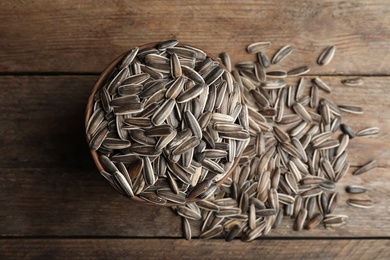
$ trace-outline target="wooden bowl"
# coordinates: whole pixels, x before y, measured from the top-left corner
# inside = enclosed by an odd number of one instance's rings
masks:
[[[87,127],[90,118],[93,112],[94,102],[94,97],[103,85],[105,81],[110,75],[116,67],[129,52],[129,50],[119,56],[108,65],[101,74],[95,84],[89,97],[86,109],[85,123],[85,127]],[[224,177],[215,184],[219,186],[230,176],[234,169],[237,165],[240,159],[242,154],[236,157],[230,170],[226,173]],[[162,205],[149,202],[140,197],[135,195],[132,200],[146,204],[154,205],[167,206],[179,206],[184,204],[179,204],[173,203],[168,201],[167,203]],[[96,151],[91,149],[90,151],[93,159],[100,173],[104,169],[99,159],[99,153]],[[210,57],[213,61],[218,62],[219,65],[227,71],[229,71],[226,68],[217,58],[205,51],[204,51],[208,57]],[[139,46],[139,51],[150,48],[155,47],[157,43],[151,43]],[[185,203],[191,203],[197,201],[201,199],[196,198],[194,199],[188,199]],[[88,144],[91,139],[91,135],[87,134],[86,137]],[[241,103],[244,104],[244,100],[241,96]],[[183,46],[184,44],[180,44],[176,46]],[[232,77],[233,81],[236,82],[233,76]]]

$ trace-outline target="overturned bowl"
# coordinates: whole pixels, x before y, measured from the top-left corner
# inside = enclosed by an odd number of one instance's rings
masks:
[[[134,200],[149,204],[170,206],[181,205],[206,198],[212,194],[232,172],[239,161],[240,157],[249,141],[248,110],[243,101],[239,84],[219,61],[201,49],[187,45],[180,45],[175,39],[162,42],[149,44],[134,48],[115,59],[103,72],[95,84],[87,104],[85,123],[87,140],[95,163],[99,171],[118,192]]]

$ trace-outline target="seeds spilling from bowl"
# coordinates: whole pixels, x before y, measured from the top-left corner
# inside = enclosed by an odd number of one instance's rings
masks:
[[[189,46],[178,46],[178,41],[170,40],[145,48],[135,48],[129,51],[115,67],[94,94],[93,107],[86,129],[91,150],[97,153],[97,157],[102,167],[101,174],[122,194],[129,197],[137,197],[155,204],[184,204],[189,201],[206,198],[212,195],[217,187],[216,183],[222,180],[234,167],[246,147],[250,137],[249,130],[248,108],[242,101],[240,85],[234,81],[230,73],[218,62],[199,49]]]
[[[379,128],[373,127],[360,130],[356,135],[349,125],[342,124],[343,113],[362,114],[364,110],[360,107],[340,104],[336,105],[328,98],[332,88],[319,77],[295,77],[308,73],[311,67],[303,66],[287,70],[273,70],[272,66],[290,55],[293,50],[291,46],[282,47],[273,57],[271,64],[265,52],[270,42],[260,42],[247,46],[247,52],[257,54],[257,62],[242,62],[236,65],[237,71],[231,71],[239,85],[248,109],[250,141],[245,149],[238,165],[233,172],[213,194],[205,200],[173,208],[183,219],[185,226],[183,230],[186,240],[191,238],[190,222],[195,220],[200,221],[200,238],[206,239],[224,236],[228,242],[238,236],[245,241],[251,241],[279,226],[284,216],[294,219],[293,230],[311,229],[321,224],[328,228],[336,228],[346,225],[347,215],[332,214],[339,202],[339,194],[335,190],[337,182],[348,172],[350,165],[347,160],[346,149],[351,138],[379,134]],[[330,63],[335,53],[335,46],[328,46],[318,58],[318,64],[323,66]],[[355,197],[346,202],[351,206],[362,208],[371,208],[374,203],[371,199]],[[376,167],[376,161],[374,160],[355,171],[354,175],[362,174]],[[366,191],[365,187],[349,186],[346,192],[357,195]],[[363,84],[363,79],[342,80],[343,85],[354,86]],[[230,64],[228,53],[223,53],[220,60]],[[327,97],[320,97],[324,92]]]
[[[335,190],[337,182],[350,170],[346,149],[351,138],[379,135],[380,129],[376,127],[369,127],[356,132],[348,125],[342,122],[343,113],[358,115],[363,113],[363,108],[349,104],[334,104],[329,97],[333,87],[321,78],[304,76],[312,69],[308,66],[300,66],[286,70],[272,68],[292,55],[293,47],[288,45],[280,48],[270,60],[265,52],[271,42],[257,42],[248,46],[247,51],[256,55],[257,61],[237,63],[236,70],[230,72],[232,66],[229,55],[225,52],[221,54],[220,59],[224,66],[201,50],[190,46],[179,46],[175,39],[144,48],[134,48],[125,55],[100,85],[95,87],[86,129],[90,147],[102,175],[123,195],[159,205],[174,205],[173,210],[182,217],[184,237],[191,240],[193,230],[192,221],[199,221],[199,237],[203,239],[224,236],[228,242],[238,236],[245,241],[251,241],[279,226],[284,217],[294,218],[293,230],[312,229],[319,225],[329,228],[337,228],[346,224],[348,215],[332,214],[340,201],[340,195]],[[374,206],[374,201],[366,197],[358,197],[367,191],[365,187],[353,185],[346,188],[346,192],[354,196],[346,202],[352,207],[367,208]],[[317,59],[318,65],[324,66],[330,63],[336,51],[335,46],[328,46]],[[348,88],[365,84],[363,78],[350,78],[340,82]],[[378,163],[373,160],[355,171],[354,175],[363,174],[374,169]]]

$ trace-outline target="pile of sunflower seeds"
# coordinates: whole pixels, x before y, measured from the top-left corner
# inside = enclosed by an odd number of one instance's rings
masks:
[[[100,172],[120,193],[131,198],[137,196],[149,202],[160,205],[172,203],[184,205],[187,201],[206,198],[212,195],[217,188],[216,183],[224,178],[238,160],[238,156],[246,149],[250,135],[249,128],[248,107],[242,103],[241,87],[220,64],[209,57],[202,50],[189,46],[178,46],[178,40],[167,40],[149,48],[130,50],[105,81],[94,97],[93,111],[86,128],[90,149],[98,152],[100,162],[104,170]]]
[[[361,130],[356,133],[347,125],[342,122],[343,113],[363,114],[363,108],[350,105],[336,105],[327,97],[321,97],[321,93],[331,93],[331,87],[319,77],[312,78],[301,76],[311,71],[309,66],[301,66],[288,71],[282,70],[272,70],[272,65],[280,62],[292,53],[292,46],[284,46],[270,60],[264,51],[270,42],[258,42],[247,46],[247,52],[255,54],[258,59],[254,62],[242,62],[236,65],[237,70],[231,72],[238,83],[248,108],[250,141],[244,150],[238,166],[234,170],[231,176],[207,198],[201,201],[172,208],[182,217],[184,238],[191,239],[192,233],[190,221],[200,221],[200,239],[224,236],[227,242],[239,236],[244,241],[250,241],[269,233],[271,229],[278,227],[285,215],[294,219],[294,230],[312,229],[321,224],[328,228],[335,228],[345,225],[348,215],[332,214],[339,201],[339,195],[335,190],[336,184],[347,172],[350,166],[347,160],[346,148],[350,140],[356,136],[370,136],[379,134],[379,128],[373,127]],[[336,48],[329,45],[319,57],[317,63],[322,66],[327,65],[333,58]],[[373,201],[369,199],[361,199],[357,198],[348,200],[349,205],[362,208],[373,207]],[[373,169],[376,165],[375,159],[352,173],[358,175]],[[364,83],[362,78],[350,78],[340,82],[348,86],[358,86]],[[358,186],[348,186],[346,192],[354,194],[364,193],[366,188]],[[222,53],[220,57],[222,63],[231,71],[231,64],[228,53]],[[285,83],[292,77],[300,79],[295,86]]]

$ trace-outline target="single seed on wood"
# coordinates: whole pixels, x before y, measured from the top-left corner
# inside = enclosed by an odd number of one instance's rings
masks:
[[[343,105],[339,105],[340,110],[348,113],[355,114],[363,114],[363,108],[358,106],[351,106]]]
[[[372,200],[368,199],[351,199],[347,200],[347,203],[352,206],[360,208],[372,208],[374,206],[374,202]]]
[[[265,48],[269,47],[272,44],[269,42],[256,42],[254,43],[253,43],[247,46],[247,49],[246,47],[247,52],[253,54],[253,53],[257,53]]]
[[[358,131],[356,134],[356,136],[369,136],[378,135],[380,133],[380,129],[377,127],[369,127],[371,128],[366,128]]]
[[[336,47],[332,45],[327,47],[326,47],[320,55],[317,61],[318,64],[322,66],[327,65],[332,59],[335,53],[336,48],[334,48]]]
[[[353,175],[359,175],[367,172],[375,168],[376,168],[377,162],[376,160],[373,160],[363,166],[359,168],[353,172]]]
[[[364,82],[363,78],[357,77],[356,78],[352,78],[341,80],[341,83],[347,86],[359,86],[364,84]]]
[[[354,194],[358,194],[365,193],[366,191],[366,189],[364,187],[355,185],[350,185],[346,187],[346,192],[349,193]]]
[[[287,72],[288,76],[297,76],[305,74],[309,72],[311,68],[308,66],[300,66],[302,67],[298,67],[291,70]]]

